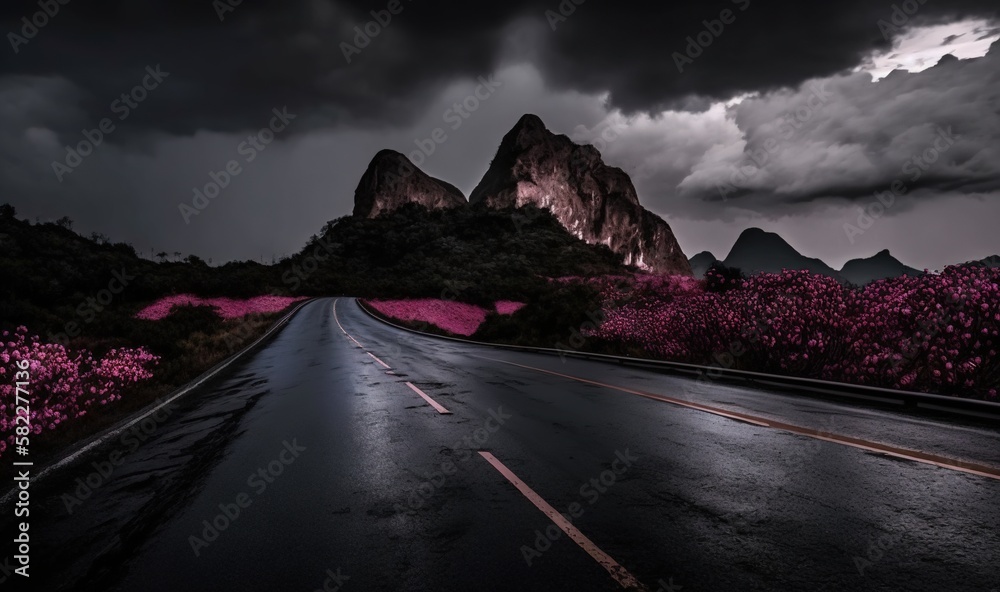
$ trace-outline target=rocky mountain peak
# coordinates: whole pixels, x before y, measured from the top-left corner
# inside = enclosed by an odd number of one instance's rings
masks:
[[[407,203],[417,203],[429,209],[462,206],[467,204],[464,194],[460,190],[449,183],[429,176],[417,167],[404,154],[388,149],[380,151],[373,157],[361,179],[355,193],[354,216],[373,218],[384,212],[390,212]]]
[[[520,118],[511,131],[519,131],[523,130],[534,131],[545,131],[547,129],[541,118],[533,114],[525,114]]]
[[[496,208],[520,207],[530,204],[549,209],[567,230],[586,242],[606,244],[611,250],[623,255],[627,263],[649,271],[690,274],[691,268],[667,223],[641,206],[634,186],[626,173],[619,168],[607,166],[596,148],[575,143],[566,136],[552,133],[537,116],[528,114],[522,117],[504,137],[488,171],[470,196],[470,203]]]

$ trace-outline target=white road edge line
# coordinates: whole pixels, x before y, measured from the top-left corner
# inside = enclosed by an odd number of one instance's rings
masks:
[[[311,299],[302,303],[273,325],[265,334],[223,363],[195,382],[189,384],[158,405],[148,410],[122,426],[115,428],[60,460],[45,468],[32,478],[32,486],[51,472],[72,463],[77,458],[120,434],[216,376],[223,370],[241,358],[283,326],[302,308],[313,300]],[[0,505],[5,505],[17,490],[12,488],[0,500]]]
[[[364,349],[364,347],[352,336],[346,331],[339,320],[339,317],[337,313],[337,304],[339,301],[339,299],[335,299],[332,308],[333,314],[335,321],[342,332],[346,336],[356,345],[360,348]]]

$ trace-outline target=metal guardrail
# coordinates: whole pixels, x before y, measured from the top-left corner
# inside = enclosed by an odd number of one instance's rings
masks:
[[[698,375],[709,375],[713,381],[739,382],[791,390],[803,391],[807,394],[814,394],[895,405],[907,410],[921,410],[950,413],[1000,421],[1000,403],[932,394],[918,393],[885,388],[799,377],[778,375],[712,366],[577,351],[484,342],[436,334],[418,330],[395,323],[367,308],[360,299],[354,298],[357,305],[369,316],[383,323],[405,331],[429,337],[488,347],[600,361],[645,368],[677,374]]]

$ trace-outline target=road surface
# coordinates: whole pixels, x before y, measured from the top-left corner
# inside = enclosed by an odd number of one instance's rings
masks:
[[[1000,479],[1000,430],[981,424],[918,417],[822,400],[696,381],[628,367],[462,344],[403,332],[369,318],[351,299],[320,299],[305,306],[274,338],[202,387],[32,488],[32,580],[39,590],[211,591],[518,590],[868,590],[987,591],[1000,589]],[[10,559],[3,566],[3,586],[18,585]]]

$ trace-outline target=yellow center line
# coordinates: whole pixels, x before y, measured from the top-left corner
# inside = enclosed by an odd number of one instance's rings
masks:
[[[390,366],[388,365],[376,356],[370,352],[365,352],[372,358],[386,369],[390,369]]]
[[[473,355],[476,357],[555,376],[583,383],[619,391],[744,422],[855,448],[974,475],[1000,480],[1000,468],[988,465],[960,460],[920,451],[883,444],[849,436],[836,434],[805,427],[692,402],[676,398],[591,380],[575,376],[498,359]]]
[[[453,414],[420,389],[410,382],[405,382],[406,385],[420,396],[440,414],[445,415]]]
[[[481,450],[479,454],[486,460],[511,483],[534,505],[606,570],[624,589],[648,591],[635,577],[610,556],[604,552],[578,529],[563,515],[526,484],[492,454]]]

